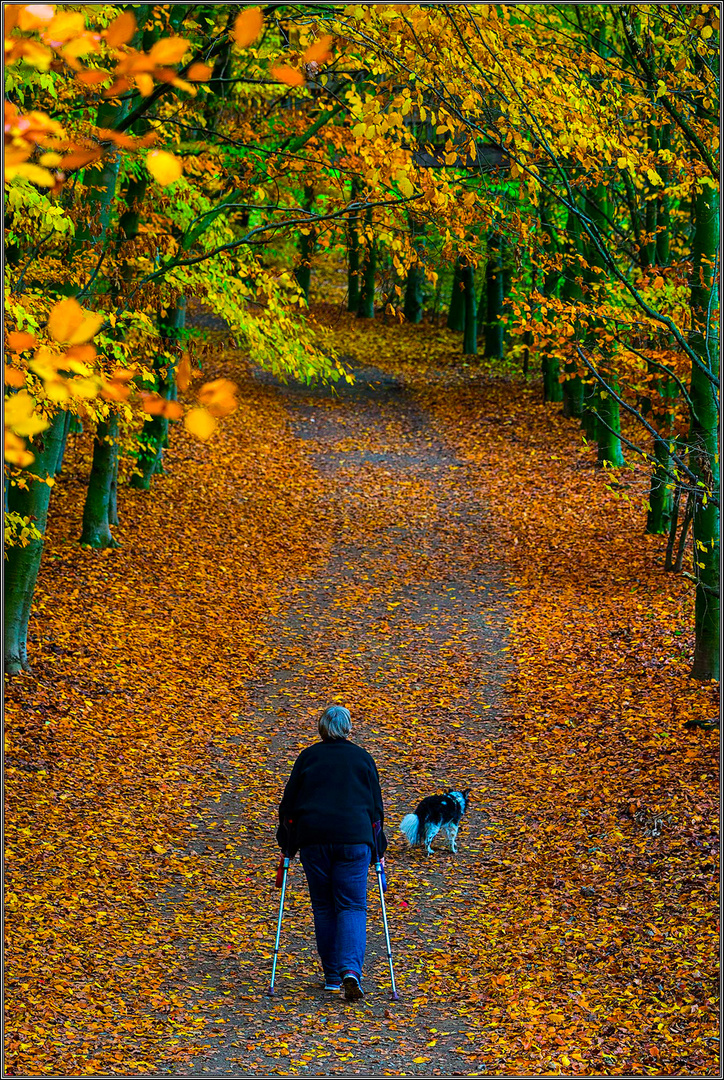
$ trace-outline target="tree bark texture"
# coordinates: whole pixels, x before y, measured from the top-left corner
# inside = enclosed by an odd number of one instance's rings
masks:
[[[33,596],[41,560],[44,543],[44,539],[33,539],[24,547],[13,545],[6,548],[4,587],[4,663],[6,673],[11,674],[30,670],[27,653],[27,636]],[[32,445],[35,460],[23,474],[27,487],[10,486],[7,492],[8,510],[30,519],[43,535],[46,527],[51,488],[45,481],[54,477],[62,441],[66,415],[65,411],[59,411],[52,420],[50,427],[36,437]]]
[[[541,361],[541,365],[543,384],[543,399],[547,402],[561,402],[563,398],[563,389],[559,377],[560,373],[558,357],[552,354],[548,346],[544,346]],[[540,210],[541,224],[541,231],[545,241],[545,245],[551,255],[555,254],[558,246],[549,207],[542,197]],[[547,297],[553,297],[556,293],[561,279],[558,270],[547,270],[543,280],[543,294]]]
[[[460,333],[464,327],[464,303],[461,262],[460,258],[458,257],[455,264],[451,295],[447,321],[447,328]]]
[[[502,321],[505,287],[503,268],[504,242],[500,234],[495,234],[488,242],[488,258],[486,266],[487,301],[486,308],[486,321],[484,334],[486,359],[502,359],[504,354],[504,327]]]
[[[718,291],[715,273],[720,234],[718,193],[709,185],[702,185],[702,190],[695,197],[691,295],[692,327],[689,343],[701,362],[692,364],[690,391],[692,414],[690,433],[690,464],[701,490],[695,500],[693,520],[694,572],[697,579],[695,602],[695,648],[691,677],[702,679],[717,679],[719,675],[719,651],[720,585],[719,564],[720,542],[720,513],[715,501],[719,496],[719,412],[717,391],[708,375],[719,376],[719,339],[717,323]]]
[[[82,532],[80,540],[82,545],[100,549],[117,546],[110,529],[109,513],[111,500],[111,489],[114,477],[117,452],[118,415],[110,413],[107,420],[98,422],[94,444],[91,472],[84,507]]]
[[[478,351],[477,338],[477,301],[475,289],[475,283],[474,268],[471,263],[466,262],[461,269],[461,278],[463,287],[464,305],[464,321],[462,355],[477,355]]]
[[[375,241],[371,234],[372,216],[372,209],[368,208],[365,219],[367,228],[367,238],[363,264],[360,294],[357,317],[373,319],[374,315],[375,283],[377,254]]]

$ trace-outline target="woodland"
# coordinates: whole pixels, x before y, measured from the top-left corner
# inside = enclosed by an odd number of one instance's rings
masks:
[[[4,581],[5,1075],[719,1075],[719,539],[719,4],[336,4],[5,4],[4,346],[5,518]],[[290,873],[276,997],[266,997],[277,914],[275,811],[294,756],[314,739],[317,714],[334,700],[351,708],[354,738],[376,756],[388,818],[387,907],[400,1000],[392,1002],[372,874],[365,999],[354,1006],[320,991],[308,897],[297,862]],[[471,787],[457,853],[408,850],[396,826],[425,794]]]

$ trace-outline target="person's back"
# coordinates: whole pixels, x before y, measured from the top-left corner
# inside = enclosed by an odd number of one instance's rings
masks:
[[[366,941],[366,900],[367,874],[373,850],[381,857],[386,849],[383,806],[377,769],[370,753],[346,740],[352,727],[349,711],[337,705],[324,710],[318,725],[322,741],[302,751],[295,762],[280,805],[277,838],[284,854],[291,856],[298,850],[307,877],[314,914],[317,945],[325,976],[325,989],[339,989],[342,980],[348,999],[362,997],[361,977]]]

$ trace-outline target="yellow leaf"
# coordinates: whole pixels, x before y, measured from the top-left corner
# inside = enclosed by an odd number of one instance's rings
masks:
[[[399,186],[402,193],[405,197],[411,197],[414,193],[414,188],[408,177],[402,176],[398,181]]]
[[[45,169],[32,163],[25,163],[23,164],[11,166],[5,170],[5,179],[8,183],[14,178],[18,176],[24,177],[32,183],[38,186],[51,187],[55,185],[56,179],[52,173]]]
[[[701,37],[707,41],[713,34],[713,30],[711,26],[707,25],[702,28],[701,33]]]
[[[329,47],[332,41],[331,35],[325,35],[307,49],[303,55],[304,62],[309,63],[315,62],[319,64],[324,63],[332,55]]]
[[[420,1064],[420,1063],[424,1063],[431,1060],[427,1057],[420,1056],[413,1059],[413,1063]]]
[[[146,162],[148,170],[157,182],[165,186],[178,180],[182,174],[182,164],[174,155],[164,151],[151,151],[147,156]]]
[[[17,435],[30,436],[45,430],[49,425],[48,420],[36,412],[36,401],[25,389],[5,399],[5,427],[12,429]]]
[[[7,428],[4,433],[4,457],[7,462],[22,467],[26,467],[34,462],[34,456],[26,448],[22,440]]]
[[[206,441],[211,437],[217,426],[216,421],[206,409],[202,408],[194,408],[187,413],[184,418],[184,423],[186,428],[190,434],[202,441]]]
[[[149,51],[149,58],[157,65],[172,65],[180,62],[185,54],[188,50],[190,42],[186,39],[176,37],[158,40]]]
[[[108,27],[104,33],[107,44],[112,48],[116,48],[122,45],[127,44],[131,41],[136,31],[136,19],[132,12],[127,11],[123,13]]]
[[[57,13],[48,26],[46,33],[47,40],[54,42],[64,42],[71,38],[83,34],[85,27],[85,20],[82,14],[73,12]]]
[[[304,77],[299,71],[287,66],[281,66],[269,70],[272,77],[291,86],[295,86],[302,85],[305,81]]]
[[[165,854],[167,849],[160,845],[153,845],[153,850],[160,855],[161,855]]]
[[[263,16],[261,8],[257,7],[247,9],[238,15],[234,28],[234,38],[237,44],[244,47],[249,45],[258,38],[263,26]]]

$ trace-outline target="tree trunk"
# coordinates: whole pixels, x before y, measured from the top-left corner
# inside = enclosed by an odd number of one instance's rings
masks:
[[[158,352],[154,363],[155,377],[152,389],[168,401],[176,397],[175,360],[167,356],[177,345],[185,325],[186,303],[185,297],[179,296],[174,304],[159,319],[160,339]],[[139,446],[135,469],[130,479],[129,486],[138,490],[150,490],[153,475],[162,472],[163,449],[168,445],[169,419],[161,415],[154,415],[147,418],[139,436]]]
[[[581,287],[577,279],[581,276],[581,268],[578,256],[580,249],[580,220],[575,212],[569,213],[567,250],[568,262],[561,291],[561,299],[567,303],[574,303],[581,300]],[[583,411],[583,385],[578,373],[578,358],[565,362],[564,371],[567,377],[562,384],[562,412],[565,417],[574,418],[581,418]]]
[[[608,392],[601,390],[597,393],[596,410],[601,422],[597,422],[595,435],[598,445],[598,451],[597,458],[600,465],[620,466],[624,464],[620,436],[620,409],[617,401]],[[614,372],[606,374],[607,381],[614,391],[618,393],[618,385]]]
[[[656,241],[656,264],[663,267],[669,265],[670,257],[670,200],[665,188],[670,180],[670,165],[661,160],[657,165],[657,170],[664,183],[664,190],[659,194],[658,217],[658,231]],[[661,150],[670,150],[671,125],[665,125],[660,129],[659,140],[659,146]]]
[[[359,233],[359,212],[354,212],[348,219],[347,239],[348,249],[348,288],[347,311],[356,313],[359,307],[360,285],[360,256]],[[353,180],[352,187],[352,200],[355,201],[359,195],[358,184]]]
[[[486,309],[486,320],[484,336],[485,344],[485,357],[491,359],[502,359],[504,354],[503,332],[504,328],[501,318],[503,313],[504,293],[504,280],[503,265],[504,243],[500,234],[494,234],[488,242],[488,259],[486,265],[487,300]]]
[[[559,377],[559,358],[551,353],[547,344],[543,349],[541,364],[543,383],[543,400],[547,402],[560,402],[563,398],[563,390]],[[558,247],[552,220],[550,218],[548,205],[542,196],[540,210],[542,234],[545,238],[545,245],[552,256]],[[557,270],[549,270],[544,274],[543,285],[543,294],[547,297],[554,297],[560,281],[560,275]]]
[[[372,220],[372,210],[368,207],[366,215],[367,236],[357,317],[374,319],[375,278],[376,274],[376,244],[371,232]]]
[[[113,469],[110,488],[109,501],[108,521],[110,526],[117,526],[119,522],[117,504],[118,476],[119,470],[119,460],[120,454],[118,442],[114,442],[114,452]]]
[[[63,463],[67,444],[67,440],[71,424],[71,415],[70,411],[65,411],[63,429],[61,439],[55,470],[56,476],[62,472]]]
[[[409,268],[407,276],[404,298],[404,306],[403,311],[406,321],[418,325],[423,319],[423,270],[418,264]]]
[[[702,190],[695,196],[691,294],[692,326],[689,343],[701,362],[692,364],[690,391],[692,410],[690,437],[690,465],[702,487],[696,498],[693,518],[694,570],[697,580],[695,602],[695,649],[691,676],[700,679],[717,679],[719,675],[719,641],[720,589],[719,570],[720,532],[719,510],[714,500],[719,497],[718,403],[716,390],[707,374],[717,377],[719,373],[719,339],[717,322],[718,292],[715,272],[720,233],[718,192],[708,185],[702,185]]]
[[[418,324],[423,320],[423,286],[424,282],[423,261],[425,240],[424,227],[410,215],[409,220],[411,237],[417,258],[415,264],[410,266],[407,276],[404,299],[403,313],[406,321],[411,323]]]
[[[311,262],[316,243],[316,231],[311,225],[300,232],[299,244],[300,260],[295,273],[297,281],[304,295],[307,306],[309,302],[311,277]],[[311,214],[314,201],[314,191],[311,185],[306,185],[304,189],[304,208]]]
[[[477,301],[475,289],[474,266],[467,261],[461,268],[461,275],[464,298],[464,315],[463,344],[462,349],[463,355],[477,355],[478,351],[477,338]]]
[[[465,318],[464,309],[464,298],[463,291],[461,261],[458,256],[455,264],[453,280],[450,303],[447,321],[447,328],[454,331],[459,332],[463,331]]]
[[[4,663],[6,673],[11,674],[30,670],[27,654],[27,634],[32,602],[44,544],[44,539],[31,539],[26,546],[14,545],[6,547],[4,586]],[[41,533],[45,533],[51,488],[45,481],[54,477],[63,436],[66,413],[60,410],[52,420],[50,427],[36,437],[32,445],[35,460],[23,474],[28,487],[10,486],[7,492],[8,510],[29,518]]]
[[[116,452],[116,442],[118,434],[118,414],[110,413],[107,420],[98,422],[94,445],[92,466],[84,508],[82,534],[79,542],[83,545],[101,549],[118,546],[111,533],[109,517],[111,491],[115,470]]]

